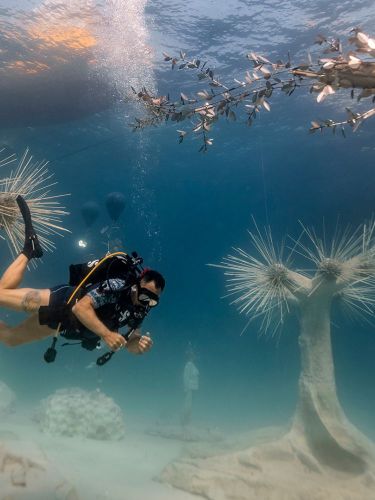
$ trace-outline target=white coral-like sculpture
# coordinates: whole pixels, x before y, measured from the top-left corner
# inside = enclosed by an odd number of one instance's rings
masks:
[[[89,392],[79,388],[71,388],[58,390],[42,402],[37,412],[36,419],[39,423],[41,431],[55,435],[68,436],[78,436],[100,440],[118,440],[124,437],[125,428],[123,414],[122,410],[114,401],[99,390]]]
[[[324,238],[319,238],[314,231],[306,229],[307,243],[299,239],[293,248],[314,264],[315,271],[306,273],[291,270],[291,259],[284,259],[274,246],[270,231],[249,233],[256,252],[249,253],[237,248],[236,253],[225,258],[222,265],[228,280],[229,293],[235,295],[234,303],[251,318],[262,317],[262,330],[272,332],[284,322],[285,315],[293,309],[297,311],[300,325],[299,344],[301,355],[301,367],[298,403],[289,432],[278,440],[237,452],[193,460],[179,460],[165,469],[161,478],[173,485],[212,500],[222,499],[253,500],[309,499],[352,500],[375,499],[375,445],[349,421],[342,408],[337,395],[331,343],[331,307],[334,300],[340,299],[353,310],[363,315],[374,314],[375,298],[375,223],[361,225],[356,231],[338,231],[330,243]]]
[[[44,454],[34,443],[25,441],[13,441],[9,442],[0,442],[0,500],[7,500],[79,500],[79,497],[74,487],[67,481],[62,476],[52,463],[50,463]]]

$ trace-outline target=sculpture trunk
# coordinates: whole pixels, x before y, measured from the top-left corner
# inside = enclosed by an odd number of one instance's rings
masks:
[[[331,296],[323,292],[314,294],[306,299],[301,306],[300,326],[301,330],[299,341],[301,353],[301,373],[299,381],[299,398],[291,435],[302,435],[308,447],[318,462],[336,469],[359,473],[365,470],[368,449],[362,435],[347,420],[337,397],[332,351],[330,326]]]

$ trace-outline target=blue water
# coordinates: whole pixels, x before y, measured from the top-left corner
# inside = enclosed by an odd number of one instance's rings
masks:
[[[147,265],[164,273],[167,283],[160,305],[144,323],[155,341],[153,351],[141,358],[120,353],[102,371],[84,369],[96,356],[77,347],[61,347],[55,364],[47,366],[41,358],[49,340],[12,349],[0,346],[0,377],[17,393],[21,405],[31,406],[60,387],[78,386],[90,390],[99,387],[125,409],[128,423],[176,417],[182,400],[181,378],[188,342],[196,349],[201,384],[195,400],[194,422],[236,432],[264,426],[285,424],[291,418],[296,403],[299,363],[297,319],[289,318],[281,335],[271,338],[259,336],[259,322],[255,321],[240,335],[248,320],[229,304],[222,270],[206,265],[219,263],[234,247],[251,249],[247,229],[252,228],[252,215],[260,226],[270,224],[275,242],[290,234],[296,238],[301,232],[300,222],[321,229],[323,219],[329,229],[338,221],[355,226],[369,218],[374,210],[374,122],[369,120],[354,135],[349,131],[346,139],[328,133],[309,135],[307,129],[314,118],[342,118],[345,105],[352,104],[345,92],[318,105],[308,92],[298,89],[293,96],[274,96],[270,113],[264,112],[251,130],[241,123],[219,122],[213,131],[214,143],[208,154],[198,154],[199,142],[187,139],[179,146],[175,129],[169,125],[132,134],[127,116],[137,113],[130,102],[117,102],[107,109],[84,113],[78,119],[37,125],[21,123],[8,126],[6,119],[1,123],[0,142],[19,154],[28,146],[36,158],[47,158],[58,181],[57,191],[72,193],[65,203],[70,215],[63,221],[72,234],[55,239],[58,249],[25,277],[25,287],[49,287],[67,280],[69,264],[84,258],[76,243],[86,231],[80,212],[83,203],[92,199],[100,205],[101,215],[94,227],[96,250],[107,251],[99,230],[109,222],[104,203],[108,192],[121,191],[128,201],[121,220],[123,240],[128,251],[137,250]],[[244,55],[250,49],[274,58],[284,57],[289,49],[293,60],[302,60],[317,33],[345,36],[354,25],[371,32],[375,14],[373,2],[271,2],[258,3],[244,0],[193,2],[158,0],[146,6],[145,18],[154,65],[153,77],[161,95],[181,85],[183,92],[195,87],[194,77],[171,70],[162,60],[162,51],[173,53],[181,49],[210,61],[222,78],[229,81],[244,74],[247,65]],[[374,327],[357,321],[350,322],[337,312],[332,329],[334,355],[339,396],[346,413],[358,428],[374,439],[374,400],[375,354]],[[0,48],[6,48],[6,58],[23,58],[23,51],[0,36]],[[16,19],[14,2],[5,2],[2,21],[12,24]],[[127,65],[119,73],[125,80],[131,72],[138,76],[137,65]],[[0,248],[4,268],[11,258],[4,242]],[[13,323],[22,317],[12,312],[3,320]],[[31,21],[33,2],[22,5]],[[14,109],[13,114],[22,116],[23,109]],[[3,63],[1,72],[10,71]]]

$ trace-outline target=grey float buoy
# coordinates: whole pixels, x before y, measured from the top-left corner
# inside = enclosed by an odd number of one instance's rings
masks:
[[[118,192],[112,192],[107,195],[106,201],[106,205],[107,211],[112,221],[115,222],[119,219],[125,207],[125,197],[122,193]]]

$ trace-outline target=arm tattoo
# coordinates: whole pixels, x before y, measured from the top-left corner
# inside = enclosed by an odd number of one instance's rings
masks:
[[[24,296],[21,303],[22,309],[26,312],[31,313],[36,311],[39,309],[41,302],[41,297],[40,292],[36,290],[32,290],[32,291],[27,292]]]

